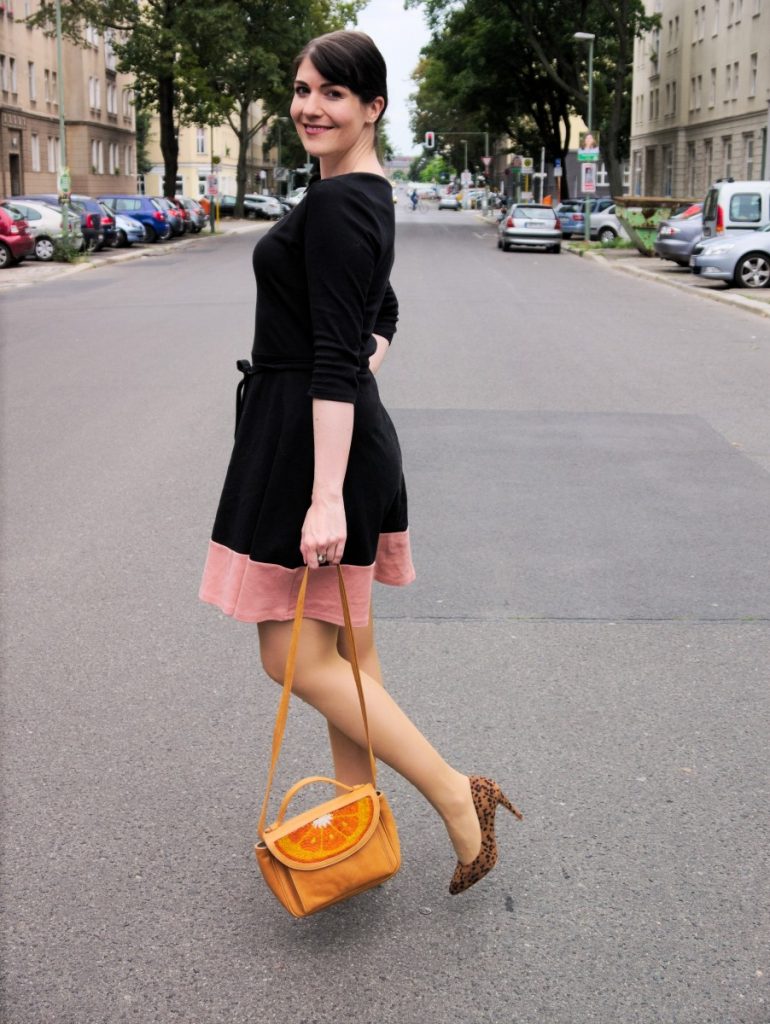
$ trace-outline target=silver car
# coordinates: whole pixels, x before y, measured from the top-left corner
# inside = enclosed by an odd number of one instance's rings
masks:
[[[514,247],[537,248],[544,248],[549,252],[560,253],[562,235],[558,219],[553,208],[547,205],[524,204],[513,206],[508,214],[499,221],[497,246],[505,252]]]
[[[670,217],[660,223],[653,249],[658,257],[676,262],[681,267],[687,267],[695,245],[699,242],[703,235],[702,204],[695,204],[681,214]]]
[[[770,224],[757,231],[731,232],[714,238],[704,239],[696,245],[690,258],[690,266],[694,274],[710,280],[722,280],[739,287],[754,288],[768,287],[770,283]]]

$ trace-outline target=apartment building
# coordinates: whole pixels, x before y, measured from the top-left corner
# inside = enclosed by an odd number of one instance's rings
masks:
[[[206,194],[206,177],[214,171],[218,177],[220,195],[235,195],[237,190],[237,166],[239,143],[235,131],[226,123],[217,127],[189,125],[180,127],[178,133],[179,154],[176,194],[197,197]],[[261,129],[250,139],[247,157],[247,192],[279,191],[275,176],[279,154],[275,150],[265,151],[266,133]],[[159,141],[160,127],[157,115],[152,118],[147,147],[147,158],[153,165],[140,179],[140,188],[147,195],[163,196],[164,167]],[[258,102],[251,105],[251,123],[258,122],[263,116],[262,105]],[[289,123],[283,130],[295,131]]]
[[[59,96],[55,39],[47,36],[42,29],[29,27],[21,20],[34,13],[40,0],[0,0],[0,192],[3,196],[57,192],[60,153]],[[71,173],[72,192],[93,195],[117,189],[134,192],[136,188],[136,151],[134,114],[130,76],[118,72],[110,39],[89,26],[85,46],[63,41],[63,73],[67,158]]]
[[[631,146],[631,194],[702,198],[710,184],[717,178],[756,179],[769,178],[768,133],[770,94],[770,0],[646,0],[646,11],[661,15],[661,27],[636,42],[634,59]]]

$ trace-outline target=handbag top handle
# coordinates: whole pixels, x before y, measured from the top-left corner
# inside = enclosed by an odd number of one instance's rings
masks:
[[[301,581],[284,675],[283,688],[275,723],[273,738],[271,759],[265,795],[257,829],[260,839],[264,831],[270,794],[288,715],[288,710],[295,670],[300,631],[303,619],[305,599],[310,569],[306,567]],[[371,770],[372,782],[376,789],[376,763],[371,743],[365,700],[346,591],[341,568],[338,564],[337,569],[339,587],[351,665],[356,685],[363,719]]]

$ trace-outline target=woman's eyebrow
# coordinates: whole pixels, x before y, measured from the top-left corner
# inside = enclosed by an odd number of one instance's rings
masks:
[[[338,83],[335,83],[330,81],[322,80],[320,84],[321,89],[322,88],[328,87],[345,88]],[[296,79],[294,83],[295,86],[300,86],[310,87],[306,82],[300,79]]]

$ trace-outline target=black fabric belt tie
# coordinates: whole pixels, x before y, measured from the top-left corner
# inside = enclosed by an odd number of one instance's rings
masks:
[[[236,393],[235,432],[237,434],[245,399],[247,383],[252,377],[261,372],[312,371],[313,367],[312,361],[279,362],[259,362],[252,364],[246,359],[237,360],[236,365],[242,376],[237,386]]]

